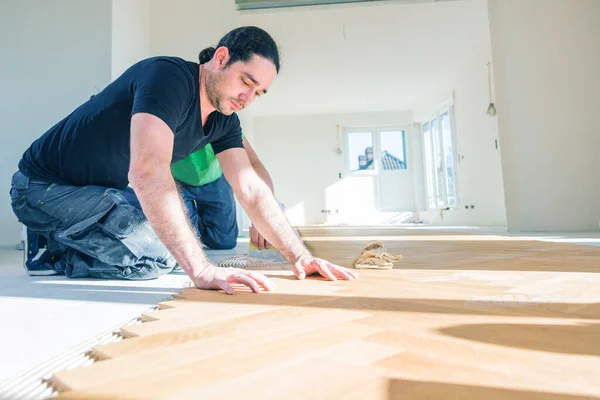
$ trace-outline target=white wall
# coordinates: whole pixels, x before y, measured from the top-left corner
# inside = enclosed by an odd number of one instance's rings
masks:
[[[134,63],[150,56],[152,32],[151,25],[151,2],[148,0],[112,0],[112,64],[111,71],[112,81],[116,78]]]
[[[317,7],[303,7],[245,12],[236,12],[234,1],[196,0],[152,0],[152,54],[176,54],[191,60],[197,60],[198,52],[205,47],[216,44],[221,37],[231,29],[243,25],[257,25],[267,30],[279,44],[282,54],[282,68],[268,95],[261,98],[249,108],[254,116],[289,115],[307,115],[328,113],[369,112],[393,109],[402,110],[411,109],[416,98],[445,83],[482,39],[480,31],[488,32],[487,12],[481,6],[486,0],[469,0],[414,4],[404,4],[392,1]]]
[[[363,193],[354,191],[357,185],[369,188],[375,184],[372,177],[354,179],[346,175],[344,158],[347,153],[337,154],[335,150],[339,147],[344,148],[343,136],[342,132],[345,127],[358,127],[374,125],[411,125],[413,115],[408,111],[391,111],[375,113],[332,114],[261,117],[255,118],[253,129],[253,142],[260,151],[259,156],[269,171],[273,179],[277,197],[288,207],[288,217],[293,224],[317,224],[325,222],[325,215],[321,210],[335,208],[341,202],[362,201],[366,208],[360,210],[363,216],[374,223],[376,205],[371,197],[372,189]],[[409,134],[407,142],[409,161],[411,157],[412,140]],[[337,126],[340,125],[339,136]],[[342,180],[338,177],[342,172]]]
[[[600,183],[598,162],[600,153],[600,125],[598,121],[600,106],[600,43],[600,0],[489,0],[489,15],[497,97],[497,104],[509,230],[515,231],[566,230],[597,230],[600,216]]]
[[[428,223],[450,225],[506,226],[506,213],[500,156],[500,149],[495,147],[498,136],[497,118],[486,114],[489,102],[488,77],[487,62],[491,61],[491,49],[488,32],[483,31],[479,34],[487,36],[488,40],[478,48],[474,48],[472,54],[449,82],[423,98],[415,109],[415,121],[426,122],[443,101],[453,97],[455,110],[456,143],[459,160],[457,172],[458,176],[459,209],[450,211],[431,210],[421,214],[423,220]],[[465,205],[475,205],[474,209],[464,209]]]
[[[488,116],[477,116],[474,123],[466,118],[471,111],[479,112],[487,96],[487,72],[478,60],[468,63],[473,57],[473,49],[483,49],[483,60],[489,60],[489,27],[486,0],[470,0],[416,4],[403,4],[392,2],[378,2],[371,4],[351,4],[326,7],[308,7],[238,13],[233,2],[218,2],[207,0],[152,0],[152,54],[175,54],[194,61],[200,49],[217,43],[220,37],[232,28],[242,25],[259,25],[272,34],[280,46],[282,53],[282,70],[267,96],[261,98],[245,112],[244,118],[283,116],[283,120],[311,129],[313,122],[301,120],[317,114],[364,113],[393,109],[426,109],[427,104],[435,105],[450,94],[457,80],[461,82],[460,99],[464,104],[461,120],[463,133],[469,131],[464,138],[465,161],[471,165],[463,175],[466,181],[474,175],[477,181],[464,187],[466,199],[477,207],[464,217],[472,223],[499,225],[506,223],[498,154],[494,147],[491,161],[487,161],[495,133]],[[323,188],[337,178],[339,167],[334,154],[323,175],[331,178],[318,178],[316,197],[306,204],[308,222],[322,222]],[[276,149],[262,138],[274,135],[269,127],[265,137],[258,121],[254,126],[255,146],[261,156],[269,158],[271,171],[290,171],[288,159],[277,162]],[[424,202],[422,177],[414,177],[415,208],[420,211]],[[273,122],[278,129],[277,135],[286,136],[296,128]],[[420,138],[413,132],[414,148],[420,148]],[[421,153],[416,152],[415,171],[419,169]],[[479,78],[471,82],[473,70]],[[293,173],[288,180],[300,177]],[[486,182],[488,169],[491,177]],[[474,93],[476,100],[468,99]]]
[[[111,0],[88,1],[70,0],[20,0],[0,2],[0,51],[2,63],[0,109],[0,120],[2,124],[0,151],[0,210],[0,244],[13,246],[20,241],[20,226],[11,210],[9,194],[10,180],[24,151],[39,136],[83,102],[110,82],[111,72]]]

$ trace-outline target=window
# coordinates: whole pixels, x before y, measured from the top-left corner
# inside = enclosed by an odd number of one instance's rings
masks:
[[[425,164],[425,176],[427,184],[428,204],[429,208],[433,208],[437,205],[438,201],[437,197],[435,169],[433,162],[434,159],[433,154],[433,141],[431,127],[431,123],[428,122],[423,125],[424,142],[425,156],[424,154]]]
[[[347,163],[349,171],[353,172],[366,171],[372,171],[377,172],[382,171],[407,170],[406,147],[406,131],[401,129],[385,129],[373,128],[371,129],[347,130]]]
[[[348,155],[349,171],[368,170],[374,170],[373,159],[373,136],[372,132],[350,132],[348,135],[348,141],[349,147]]]
[[[381,169],[385,171],[394,170],[406,169],[405,131],[381,131],[380,136],[381,152],[380,156],[381,162]]]
[[[457,174],[457,158],[455,142],[454,115],[453,104],[439,109],[428,121],[423,124],[424,154],[426,174],[425,175],[429,208],[452,207],[458,207]]]
[[[457,206],[456,177],[454,142],[454,138],[453,131],[451,127],[450,116],[450,109],[441,115],[441,137],[443,146],[441,151],[442,153],[442,160],[445,173],[444,178],[446,198],[446,205],[452,207]]]

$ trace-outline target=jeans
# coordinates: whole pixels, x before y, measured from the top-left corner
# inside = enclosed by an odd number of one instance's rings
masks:
[[[177,267],[177,263],[164,245],[158,238],[143,213],[132,189],[122,190],[98,186],[76,186],[41,183],[24,175],[19,171],[12,176],[11,189],[11,202],[12,208],[19,221],[27,227],[30,232],[47,238],[47,250],[51,254],[55,270],[71,278],[89,277],[109,279],[129,279],[133,280],[152,279],[170,272]]]
[[[236,204],[233,190],[223,175],[222,175],[217,181],[201,186],[191,186],[178,181],[179,189],[193,227],[196,227],[198,236],[204,245],[213,249],[230,249],[236,247],[239,230],[236,217]]]

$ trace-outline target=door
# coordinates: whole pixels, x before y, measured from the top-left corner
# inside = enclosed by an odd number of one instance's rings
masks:
[[[377,145],[379,158],[378,165],[378,194],[377,201],[380,211],[385,211],[389,212],[398,211],[412,211],[415,205],[413,180],[412,171],[408,169],[407,156],[407,129],[382,129],[377,131]]]
[[[330,224],[377,224],[382,222],[382,215],[387,212],[414,210],[414,200],[413,177],[407,159],[407,127],[366,127],[348,129],[344,131],[345,147],[344,155],[346,172],[341,180],[327,189],[326,193],[327,207],[326,221]]]

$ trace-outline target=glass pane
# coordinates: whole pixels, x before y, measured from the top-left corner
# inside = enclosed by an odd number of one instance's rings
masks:
[[[429,123],[424,124],[424,148],[425,156],[426,178],[427,185],[428,205],[431,209],[432,208],[436,207],[435,196],[435,180],[433,158],[433,142]]]
[[[446,193],[447,197],[446,201],[448,206],[456,206],[457,202],[457,197],[455,179],[455,167],[454,146],[450,121],[449,112],[446,112],[441,115],[443,147],[443,156],[446,178]]]
[[[382,170],[403,170],[407,169],[406,160],[405,137],[405,131],[383,131],[380,135],[381,145],[380,164]]]
[[[373,161],[373,136],[371,132],[352,132],[348,134],[349,150],[348,154],[349,158],[349,167],[350,171],[365,170],[374,170]]]
[[[439,129],[439,122],[437,118],[431,121],[432,129],[432,136],[434,145],[433,148],[434,152],[433,156],[435,169],[436,191],[436,205],[444,205],[444,186],[444,176],[443,157],[442,146]]]

